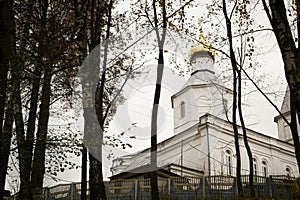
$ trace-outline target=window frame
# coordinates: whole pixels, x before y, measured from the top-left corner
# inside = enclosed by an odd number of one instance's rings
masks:
[[[186,112],[186,108],[185,103],[186,102],[182,101],[180,103],[180,119],[181,119],[185,118],[186,114],[185,116]]]
[[[232,154],[230,150],[226,150],[225,153],[225,160],[226,174],[227,176],[231,176],[232,174]]]
[[[265,177],[269,176],[268,175],[268,165],[267,161],[263,160],[262,163],[262,175]]]
[[[285,169],[285,173],[287,177],[292,177],[292,170],[290,166],[286,166]]]

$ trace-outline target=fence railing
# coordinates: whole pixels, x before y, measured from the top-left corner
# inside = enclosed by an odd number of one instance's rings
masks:
[[[174,199],[178,200],[193,199],[233,199],[237,193],[237,189],[236,178],[231,176],[211,176],[209,177],[181,177],[159,178],[158,183],[161,199]],[[279,175],[277,176],[264,177],[260,176],[254,177],[254,189],[257,198],[288,199],[298,199],[299,190],[297,179],[292,177]],[[117,199],[128,200],[139,200],[150,199],[150,179],[121,179],[117,180],[105,181],[107,198],[113,200]],[[73,183],[71,184],[62,184],[44,189],[43,196],[44,194],[44,200],[80,200],[80,183]],[[242,176],[243,191],[245,196],[250,196],[250,191],[249,176]],[[15,195],[12,199],[16,199]],[[89,198],[89,193],[87,195]]]

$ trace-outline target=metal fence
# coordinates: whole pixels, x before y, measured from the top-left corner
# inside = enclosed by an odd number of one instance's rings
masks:
[[[235,177],[227,176],[211,176],[209,177],[175,177],[160,179],[158,179],[158,183],[161,199],[189,200],[208,199],[234,199],[237,193],[237,186]],[[254,176],[254,184],[255,194],[257,198],[266,199],[299,199],[298,179],[287,176],[272,176],[268,177]],[[119,179],[105,182],[107,197],[111,200],[145,200],[150,199],[150,179]],[[80,183],[73,183],[71,184],[63,184],[48,188],[44,188],[44,200],[80,200]],[[244,195],[250,197],[250,191],[249,176],[242,176],[242,182]],[[12,199],[16,199],[15,195]],[[87,195],[89,198],[89,193]]]

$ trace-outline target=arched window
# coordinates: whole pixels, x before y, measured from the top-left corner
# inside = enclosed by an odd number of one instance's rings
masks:
[[[224,113],[227,113],[228,111],[228,100],[223,97],[222,101],[223,99],[223,105]]]
[[[185,103],[183,100],[180,104],[180,113],[181,119],[185,117]]]
[[[225,154],[225,158],[226,172],[227,175],[232,175],[231,169],[232,167],[232,163],[231,152],[228,150],[226,150]]]
[[[286,176],[291,177],[292,170],[291,169],[288,165],[285,170]]]
[[[255,177],[257,177],[257,169],[258,169],[257,165],[257,161],[254,157],[253,160],[253,172]]]
[[[267,177],[268,176],[268,172],[267,163],[266,161],[262,161],[262,172],[264,177]]]

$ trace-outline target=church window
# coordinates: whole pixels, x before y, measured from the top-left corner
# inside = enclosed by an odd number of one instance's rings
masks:
[[[253,172],[256,179],[257,176],[257,161],[254,157],[253,162]]]
[[[223,102],[224,112],[226,113],[228,110],[228,100],[223,98]]]
[[[264,177],[267,177],[268,173],[267,165],[266,161],[262,161],[262,172]]]
[[[232,165],[231,152],[228,150],[226,150],[225,158],[226,170],[227,175],[231,175],[232,174],[231,171]]]
[[[288,126],[285,122],[284,127],[284,137],[286,138],[284,138],[287,142],[287,140],[291,140],[292,139],[292,135],[291,134],[289,124]]]
[[[180,104],[180,113],[181,119],[185,117],[185,103],[183,100]]]
[[[290,167],[286,167],[286,176],[290,177],[291,175],[291,171]]]

